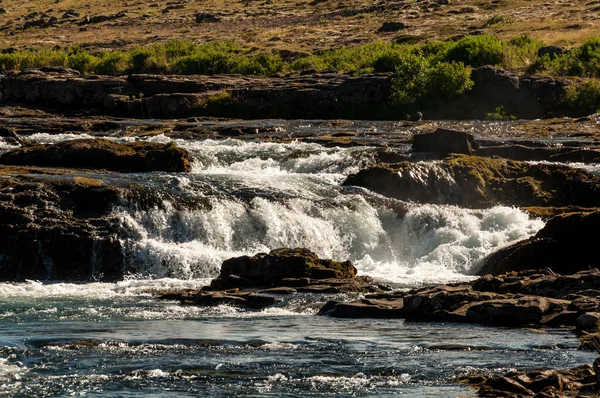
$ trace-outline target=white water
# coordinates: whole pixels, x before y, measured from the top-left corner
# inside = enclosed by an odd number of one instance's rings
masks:
[[[477,261],[496,249],[530,236],[543,227],[543,221],[531,218],[516,208],[500,207],[484,210],[471,210],[450,206],[408,204],[387,200],[365,191],[339,187],[344,178],[370,161],[369,149],[325,148],[319,145],[302,143],[280,144],[248,143],[236,140],[208,141],[180,142],[196,157],[194,173],[181,177],[176,175],[178,190],[205,200],[210,205],[204,210],[181,210],[167,202],[160,208],[141,211],[126,205],[118,211],[124,230],[123,244],[127,249],[127,264],[132,273],[147,277],[208,278],[217,276],[222,261],[233,256],[250,255],[282,247],[306,247],[321,257],[353,261],[361,273],[397,283],[443,282],[468,279],[475,271]],[[389,206],[393,203],[408,210],[401,217]],[[424,170],[432,169],[423,163]]]

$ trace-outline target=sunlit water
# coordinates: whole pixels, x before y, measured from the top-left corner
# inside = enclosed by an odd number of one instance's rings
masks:
[[[93,175],[109,182],[132,181],[172,194],[159,206],[148,209],[126,200],[113,211],[121,222],[128,280],[113,284],[97,283],[78,284],[29,282],[0,284],[0,395],[11,396],[282,396],[467,396],[474,393],[453,381],[458,374],[479,371],[497,373],[523,368],[561,368],[593,361],[593,355],[575,350],[576,340],[568,330],[535,331],[449,324],[407,323],[401,320],[341,320],[314,316],[321,305],[331,298],[352,299],[358,296],[295,295],[279,300],[274,307],[258,312],[226,307],[201,308],[154,300],[154,295],[167,290],[202,287],[217,275],[223,259],[285,247],[306,247],[323,257],[353,261],[360,272],[402,287],[473,279],[479,261],[492,251],[535,234],[545,223],[509,206],[473,211],[452,206],[420,205],[387,199],[359,188],[341,186],[346,176],[373,162],[374,148],[329,148],[307,143],[256,143],[232,140],[176,141],[195,156],[192,174],[157,173]],[[30,137],[40,142],[56,142],[81,136],[62,135]],[[200,205],[185,207],[176,202],[183,199]],[[423,162],[423,170],[432,170],[436,165]],[[169,142],[167,137],[157,136],[152,141]]]

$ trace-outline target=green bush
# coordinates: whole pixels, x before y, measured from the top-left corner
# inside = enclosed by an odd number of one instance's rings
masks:
[[[459,40],[453,47],[448,50],[447,59],[450,61],[460,62],[473,67],[478,67],[486,65],[498,65],[502,63],[503,55],[502,43],[496,38],[490,35],[479,35],[477,36],[466,36]]]
[[[588,81],[571,85],[567,89],[563,102],[565,106],[578,114],[589,114],[597,112],[600,112],[600,80],[596,79],[590,79]]]
[[[471,78],[471,68],[462,63],[450,62],[436,62],[419,55],[408,53],[402,56],[396,70],[392,83],[393,99],[397,104],[410,106],[437,103],[460,96],[470,89],[473,85]]]
[[[542,71],[555,75],[570,76],[593,77],[600,77],[600,38],[592,38],[583,43],[580,47],[576,47],[569,52],[553,58],[547,55],[538,59],[535,65],[535,70]]]
[[[442,62],[437,64],[430,69],[427,88],[427,95],[432,98],[451,99],[459,96],[471,89],[474,83],[471,79],[471,68],[461,63],[452,62],[450,63]]]
[[[505,110],[504,106],[500,106],[495,108],[494,112],[487,113],[486,118],[486,120],[497,121],[512,120],[516,120],[516,116],[508,114]]]

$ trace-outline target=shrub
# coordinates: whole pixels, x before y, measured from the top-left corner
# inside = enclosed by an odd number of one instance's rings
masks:
[[[409,53],[403,55],[396,69],[396,73],[392,81],[393,99],[400,105],[424,105],[431,102],[435,103],[454,98],[463,94],[473,86],[471,78],[471,68],[461,63],[436,62],[419,55]]]
[[[495,108],[494,112],[487,113],[486,118],[486,120],[498,121],[509,120],[514,120],[517,118],[513,115],[508,114],[505,110],[503,105]]]
[[[471,79],[471,68],[461,63],[449,63],[443,62],[437,64],[430,69],[429,73],[427,94],[431,97],[436,97],[442,99],[451,99],[461,95],[472,88],[474,83]]]
[[[565,106],[579,114],[589,114],[597,112],[600,112],[600,81],[597,79],[591,79],[585,82],[571,85],[567,89],[563,102]]]
[[[431,65],[426,58],[410,53],[404,53],[399,59],[399,63],[396,68],[395,75],[392,84],[393,98],[397,103],[405,105],[411,105],[415,103],[420,99],[426,96]]]
[[[486,65],[496,65],[501,64],[503,55],[502,44],[497,38],[489,35],[480,35],[476,36],[466,36],[461,39],[448,51],[447,58],[449,61],[462,62],[473,67],[478,67]]]

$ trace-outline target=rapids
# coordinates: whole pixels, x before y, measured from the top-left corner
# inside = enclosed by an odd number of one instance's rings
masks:
[[[315,294],[289,298],[271,308],[257,312],[226,307],[202,308],[155,300],[152,295],[172,289],[198,289],[218,275],[220,264],[226,258],[284,247],[306,247],[322,257],[353,261],[361,274],[370,275],[402,289],[423,284],[473,279],[479,261],[492,251],[535,234],[545,223],[515,208],[501,206],[476,211],[452,206],[413,204],[385,198],[362,189],[341,185],[348,175],[373,162],[376,147],[327,147],[314,143],[282,143],[235,140],[176,140],[177,144],[194,154],[193,173],[92,174],[108,183],[131,181],[186,199],[186,205],[168,200],[148,210],[125,198],[113,211],[121,223],[127,279],[116,283],[71,283],[30,281],[23,283],[0,283],[0,396],[216,396],[287,396],[468,396],[474,393],[453,381],[454,377],[469,372],[501,373],[513,369],[540,367],[561,368],[594,360],[592,354],[575,350],[577,343],[568,330],[550,330],[545,333],[468,325],[406,323],[401,320],[342,320],[313,316],[329,297]],[[30,141],[51,143],[83,136],[68,134],[33,134]],[[160,134],[148,140],[167,143],[173,140]],[[423,161],[423,170],[435,173],[435,164]],[[129,141],[140,138],[109,136],[112,140]],[[8,150],[12,145],[0,142],[0,150]]]

